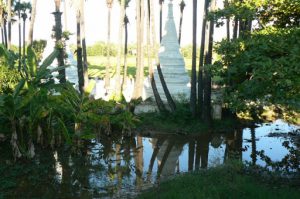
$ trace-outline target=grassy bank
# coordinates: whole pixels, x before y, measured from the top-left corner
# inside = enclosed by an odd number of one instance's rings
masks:
[[[293,184],[285,182],[281,179],[268,179],[247,175],[242,172],[230,167],[220,167],[179,176],[169,181],[162,182],[158,188],[154,188],[142,193],[138,198],[143,199],[161,198],[168,199],[195,198],[199,199],[204,198],[218,199],[220,198],[237,199],[269,199],[267,198],[274,199],[276,198],[281,199],[287,198],[289,199],[300,198],[300,188]]]
[[[88,56],[89,70],[89,76],[92,77],[98,77],[103,78],[105,74],[105,67],[107,63],[107,58],[104,56]],[[135,76],[136,66],[136,57],[128,57],[127,60],[128,69],[128,73],[129,77],[133,77]],[[111,74],[114,74],[114,68],[116,67],[117,63],[117,57],[112,57],[110,58],[111,66]],[[190,74],[192,60],[188,58],[185,58],[186,69]],[[146,59],[144,59],[145,73],[145,75],[148,75],[148,60]],[[123,66],[123,61],[122,64]]]

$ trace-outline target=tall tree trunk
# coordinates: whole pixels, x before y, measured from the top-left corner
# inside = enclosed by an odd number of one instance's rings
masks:
[[[87,58],[86,43],[85,26],[85,16],[84,0],[80,0],[80,26],[82,45],[82,50],[83,62],[83,66],[84,84],[84,91],[86,91],[88,86],[88,65]]]
[[[154,7],[154,0],[148,0],[149,6],[149,10],[150,22],[152,34],[152,57],[153,55],[156,59],[155,61],[156,63],[160,62],[158,60],[156,44],[156,35],[155,26]],[[154,73],[152,63],[151,63],[149,67],[149,75],[151,86],[156,103],[158,107],[159,111],[166,111],[166,109],[162,100],[157,89],[156,83],[154,77]],[[150,25],[148,28],[150,29]]]
[[[124,61],[123,74],[122,87],[120,88],[125,89],[127,85],[127,63],[128,47],[128,25],[129,21],[127,16],[126,13],[126,8],[125,6],[125,10],[124,25],[125,33],[124,50]]]
[[[80,26],[81,20],[81,13],[79,9],[77,9],[76,14],[76,18],[77,36],[77,51],[76,49],[77,57],[77,65],[78,79],[79,89],[81,94],[83,94],[84,90],[84,77],[82,57],[82,53],[81,36],[81,24]]]
[[[180,4],[180,17],[179,28],[179,32],[178,41],[180,46],[181,42],[181,38],[182,32],[182,28],[183,14],[184,9],[185,5],[185,4],[184,0],[182,0]]]
[[[196,115],[196,102],[197,98],[196,85],[196,53],[197,35],[197,0],[193,0],[193,24],[192,43],[192,62],[191,81],[191,85],[190,104],[190,108],[192,116],[195,117]]]
[[[11,0],[7,0],[7,15],[8,31],[8,40],[7,47],[10,51],[11,47],[11,34],[12,18],[12,11],[11,13],[12,7],[11,2],[12,2]]]
[[[142,97],[143,83],[144,68],[143,57],[143,45],[144,21],[144,0],[136,0],[137,20],[137,66],[136,78],[135,82],[134,89],[133,99],[137,99],[141,97]]]
[[[164,93],[166,97],[171,110],[171,112],[175,112],[176,108],[176,105],[170,93],[164,78],[160,65],[160,64],[161,63],[157,64],[157,69],[160,80],[164,91]]]
[[[122,40],[124,24],[125,10],[125,0],[121,0],[120,3],[120,14],[119,27],[118,40],[118,44],[117,61],[116,73],[115,84],[115,98],[116,100],[120,100],[121,98],[121,67],[122,49]]]
[[[108,23],[107,27],[108,25],[107,34],[107,61],[105,73],[105,88],[108,89],[110,85],[110,70],[111,66],[110,59],[110,47],[111,43],[110,45],[111,29],[111,15],[112,5],[112,1],[109,5],[109,3],[107,3],[108,11]]]
[[[226,17],[226,31],[227,41],[230,41],[230,17]],[[229,6],[229,4],[228,0],[224,0],[224,4],[225,8]]]
[[[55,17],[55,31],[56,47],[59,53],[57,57],[58,66],[60,66],[60,67],[65,65],[64,62],[64,49],[62,45],[62,30],[61,17],[62,13],[60,12],[60,8],[61,0],[55,0],[55,12],[53,13]],[[65,83],[66,81],[66,76],[65,69],[60,69],[59,72],[59,79],[60,83]]]
[[[162,14],[163,8],[163,6],[164,0],[159,0],[160,8],[160,18],[159,25],[160,29],[159,33],[160,43],[162,39],[162,16],[163,12]]]
[[[32,45],[33,39],[34,23],[35,23],[36,11],[37,0],[32,0],[32,8],[31,15],[30,24],[28,38],[28,45]]]
[[[202,26],[202,30],[201,39],[199,60],[198,79],[198,107],[200,118],[202,118],[203,108],[203,87],[204,89],[203,83],[204,85],[203,76],[204,58],[205,44],[207,20],[207,16],[209,5],[210,0],[205,0],[204,4],[204,8]]]
[[[4,36],[4,43],[6,48],[8,48],[8,44],[7,33],[7,25],[6,27],[7,23],[5,19],[4,20],[3,26]]]
[[[235,17],[234,20],[233,37],[233,39],[237,39],[238,35],[238,28],[239,24],[238,26],[239,21],[237,17]]]
[[[22,40],[21,25],[21,17],[20,8],[18,11],[18,23],[19,39],[19,56],[18,65],[18,69],[19,73],[21,71],[22,57]],[[20,0],[19,0],[19,4],[20,2]]]
[[[26,53],[26,42],[25,37],[26,23],[26,18],[28,17],[24,16],[23,17],[23,56],[25,59]]]
[[[2,44],[5,45],[4,31],[3,27],[1,25],[1,34]]]
[[[210,66],[212,63],[212,57],[213,43],[214,25],[213,21],[210,21],[209,24],[208,35],[208,41],[207,39],[208,47],[206,53],[205,51],[204,76],[204,99],[203,120],[207,122],[210,125],[212,121],[211,120],[211,81]],[[216,6],[216,0],[211,0],[210,11],[214,11]]]

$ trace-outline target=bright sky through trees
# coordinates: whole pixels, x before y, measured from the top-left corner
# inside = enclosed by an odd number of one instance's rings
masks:
[[[85,5],[86,29],[87,44],[89,45],[99,41],[106,41],[107,27],[107,8],[105,0],[87,0]],[[37,13],[34,34],[34,39],[44,39],[48,40],[51,38],[52,28],[54,21],[54,16],[51,14],[54,10],[54,0],[37,0]],[[184,10],[182,34],[182,45],[191,44],[192,42],[192,0],[185,0],[186,4],[185,10]],[[128,26],[129,32],[129,43],[134,43],[136,39],[135,17],[136,13],[135,8],[135,0],[131,0],[131,1],[127,10],[127,14],[130,22]],[[112,22],[111,41],[115,43],[117,42],[119,18],[119,2],[115,0],[112,10]],[[69,0],[67,0],[67,12],[68,28],[71,33],[76,33],[76,18],[74,8],[70,7]],[[178,30],[180,11],[179,4],[181,0],[173,0],[174,10],[174,19]],[[200,31],[202,20],[203,1],[199,1],[198,6],[199,13],[198,14],[198,44],[200,40]],[[159,21],[159,9],[158,0],[155,4],[156,18],[156,27],[157,35],[158,37]],[[167,5],[170,0],[165,0],[163,15],[164,22],[167,18]],[[17,45],[18,41],[17,34],[13,34],[13,43]],[[216,39],[221,37],[223,30],[221,31],[216,31]],[[72,36],[69,42],[72,43],[76,42],[75,36]],[[18,32],[16,23],[13,27],[13,32]],[[63,12],[63,5],[62,3],[61,11]],[[63,16],[62,23],[64,23],[64,14]],[[222,4],[221,1],[219,7]]]

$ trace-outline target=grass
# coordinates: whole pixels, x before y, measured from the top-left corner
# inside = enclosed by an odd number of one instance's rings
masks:
[[[138,198],[141,199],[150,199],[154,198],[169,199],[195,198],[199,199],[204,198],[219,199],[254,199],[282,199],[287,198],[289,199],[300,198],[300,187],[293,187],[289,184],[284,184],[277,180],[268,179],[267,181],[260,177],[260,178],[244,174],[235,168],[225,166],[221,166],[216,168],[196,172],[182,175],[168,181],[162,182],[157,188],[153,188],[141,194]]]
[[[104,56],[88,56],[89,70],[89,76],[92,77],[96,77],[103,78],[105,74],[105,67],[107,63],[107,58]],[[128,69],[128,73],[129,77],[135,77],[136,69],[136,58],[134,57],[128,57],[127,60]],[[112,68],[111,67],[110,73],[113,77],[114,71],[115,73],[114,68],[116,67],[117,63],[117,57],[111,57],[110,60]],[[190,75],[192,59],[185,58],[186,68],[186,69]],[[144,61],[145,71],[144,69],[145,75],[148,75],[148,61],[145,57]]]

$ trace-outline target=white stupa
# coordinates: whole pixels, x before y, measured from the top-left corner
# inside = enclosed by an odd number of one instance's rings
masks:
[[[173,5],[172,0],[169,1],[168,8],[168,18],[166,22],[163,35],[159,52],[159,58],[160,64],[164,78],[171,95],[172,95],[174,100],[179,100],[183,98],[189,99],[190,95],[190,79],[185,69],[185,63],[182,55],[180,52],[180,46],[178,42],[177,32],[174,21],[173,12]],[[154,69],[154,76],[159,93],[163,101],[167,102],[161,82],[157,71],[155,66]],[[149,80],[145,84],[145,98],[154,98],[152,89]]]

